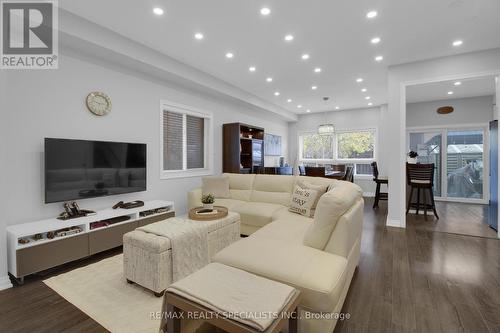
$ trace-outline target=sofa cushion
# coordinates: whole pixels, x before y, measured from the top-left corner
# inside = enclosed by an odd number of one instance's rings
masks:
[[[272,220],[273,214],[279,210],[284,208],[284,206],[270,203],[254,202],[246,202],[241,205],[236,206],[232,210],[239,213],[241,218],[241,223],[256,226],[261,227],[273,221]]]
[[[289,211],[295,213],[305,216],[309,217],[313,216],[311,211],[319,195],[318,190],[310,189],[297,185],[296,184],[292,193],[291,198],[289,205]]]
[[[273,222],[266,225],[255,232],[249,237],[259,237],[269,239],[273,239],[277,240],[286,241],[291,244],[302,245],[303,238],[305,233],[312,222],[312,219],[303,217],[303,216],[297,214],[289,213],[296,216],[301,217],[300,219],[283,219],[273,220]]]
[[[284,207],[284,208],[277,211],[273,214],[273,221],[279,220],[292,221],[306,221],[312,223],[313,219],[309,217],[303,216],[299,214],[293,213],[288,210],[288,207]]]
[[[215,200],[214,205],[221,206],[228,208],[230,211],[234,211],[235,208],[241,205],[246,203],[246,201],[231,199],[222,198],[218,198],[216,199]]]
[[[258,174],[255,177],[252,194],[251,193],[250,201],[257,202],[272,203],[287,206],[289,202],[295,181],[295,177],[282,175],[281,176],[271,175],[262,175]]]
[[[250,198],[255,177],[255,174],[241,174],[225,173],[224,175],[228,177],[229,181],[230,197],[233,199],[248,201],[250,201]]]
[[[322,250],[324,249],[340,217],[354,205],[357,199],[361,198],[360,188],[356,185],[346,182],[342,182],[346,184],[333,187],[333,188],[321,197],[318,203],[313,222],[308,229],[304,237],[304,245],[313,247]]]
[[[302,291],[300,305],[316,312],[322,311],[329,312],[333,309],[339,300],[346,281],[347,272],[346,267],[347,261],[343,257],[301,245],[295,245],[288,242],[252,236],[234,243],[221,251],[214,257],[214,261],[250,272],[292,286]]]
[[[224,176],[211,176],[202,178],[202,195],[211,194],[216,198],[230,198],[229,185],[229,177],[222,175]]]

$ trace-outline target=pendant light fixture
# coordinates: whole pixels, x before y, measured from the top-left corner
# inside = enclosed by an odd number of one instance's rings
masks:
[[[326,117],[326,111],[324,114],[324,123],[319,125],[317,130],[319,135],[333,135],[335,131],[335,128],[333,124],[332,123],[328,123]],[[325,101],[325,105],[328,102],[329,98],[330,97],[323,97],[323,100]]]

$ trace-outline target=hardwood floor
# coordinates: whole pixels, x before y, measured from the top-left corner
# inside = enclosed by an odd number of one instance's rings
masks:
[[[350,314],[350,319],[338,323],[334,332],[500,332],[500,241],[495,239],[472,237],[446,233],[422,223],[423,219],[409,217],[407,230],[385,227],[386,203],[381,203],[379,210],[374,211],[368,199],[365,206],[365,219],[363,235],[361,260],[342,311]],[[118,249],[89,259],[48,272],[43,276],[31,276],[26,279],[25,285],[0,292],[0,332],[105,332],[104,328],[43,284],[42,279],[119,253]],[[454,210],[452,205],[440,210],[439,225],[459,219],[463,214]]]
[[[365,217],[361,261],[353,281],[342,311],[351,315],[350,320],[338,323],[334,332],[500,332],[500,240],[466,236],[433,231],[421,227],[419,218],[409,218],[407,230],[384,227],[385,219],[385,204],[374,214],[368,202],[365,206]],[[441,211],[440,224],[447,219],[451,209]]]
[[[442,202],[436,202],[437,211],[439,215],[445,216],[445,219],[436,220],[433,216],[431,211],[426,221],[422,212],[418,215],[412,214],[408,214],[407,226],[416,228],[422,230],[442,232],[498,239],[498,233],[492,229],[487,225],[488,213],[488,205]]]

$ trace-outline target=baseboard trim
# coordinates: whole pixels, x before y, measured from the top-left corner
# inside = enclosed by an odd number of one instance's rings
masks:
[[[373,192],[363,192],[363,197],[375,197],[375,193]]]
[[[386,221],[386,226],[392,227],[405,228],[401,225],[401,221],[396,219],[391,219],[388,217]]]
[[[13,286],[9,277],[10,276],[2,276],[4,277],[0,277],[0,290],[9,289],[7,288],[12,288]]]

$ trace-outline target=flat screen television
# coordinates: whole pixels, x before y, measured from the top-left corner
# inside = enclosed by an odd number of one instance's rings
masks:
[[[45,203],[51,203],[122,194],[142,191],[146,191],[146,157],[147,149],[146,144],[65,139],[45,138]]]

